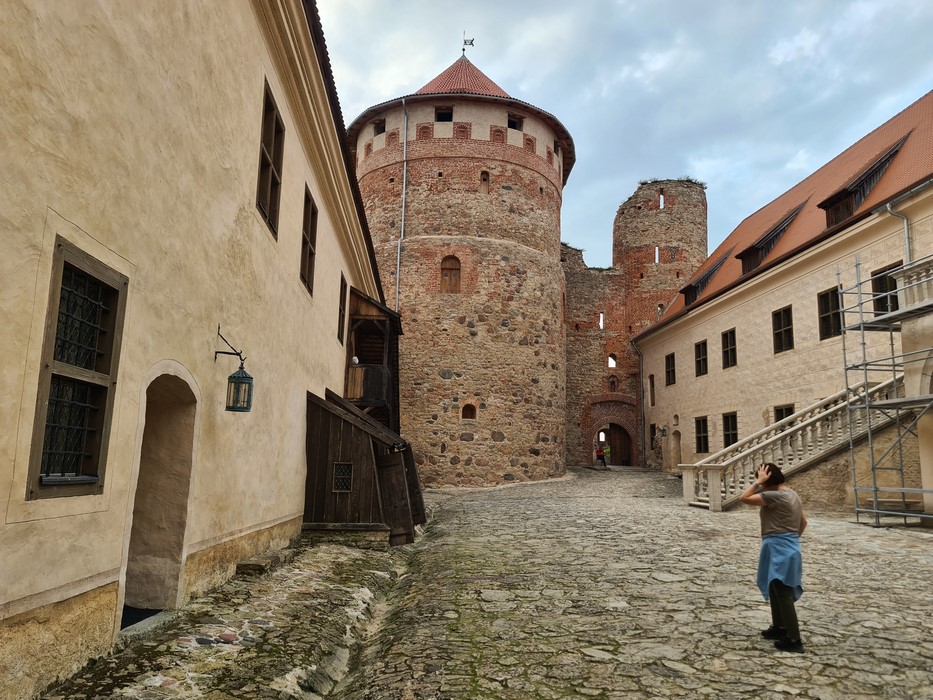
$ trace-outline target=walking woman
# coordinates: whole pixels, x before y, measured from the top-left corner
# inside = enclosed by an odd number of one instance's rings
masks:
[[[765,600],[771,604],[772,625],[761,633],[764,638],[774,640],[774,646],[779,650],[799,653],[804,651],[798,624],[794,603],[802,594],[802,558],[799,539],[808,524],[798,494],[784,484],[786,480],[780,468],[771,462],[759,466],[756,481],[741,494],[742,503],[759,506],[762,538],[757,575],[757,584]]]

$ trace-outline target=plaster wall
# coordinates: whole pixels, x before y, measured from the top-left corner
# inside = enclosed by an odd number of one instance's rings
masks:
[[[0,422],[0,509],[0,619],[119,581],[124,566],[145,416],[145,393],[154,367],[169,360],[186,371],[199,402],[183,558],[294,520],[302,512],[305,468],[305,394],[342,389],[346,350],[337,338],[340,276],[369,295],[379,295],[353,205],[339,145],[300,2],[285,2],[277,25],[267,4],[181,2],[167,7],[122,1],[105,4],[15,0],[0,15],[0,65],[6,78],[0,128],[6,166],[0,174],[0,302],[6,325],[0,340]],[[26,500],[32,435],[56,235],[130,279],[105,478],[99,495]],[[278,235],[274,236],[256,208],[256,185],[265,81],[270,86],[286,129]],[[213,356],[223,346],[217,326],[247,358],[246,367],[256,380],[252,413],[225,412],[226,377],[237,368],[235,358]],[[298,277],[305,186],[319,205],[314,292],[310,294]],[[296,50],[278,31],[288,21],[298,27],[303,59],[311,62],[305,103],[283,58]],[[187,575],[187,590],[200,589]]]
[[[885,214],[872,216],[800,254],[789,261],[658,329],[637,343],[644,354],[643,383],[648,387],[650,375],[654,379],[656,403],[646,407],[646,423],[668,428],[668,437],[662,440],[663,467],[672,471],[672,432],[681,432],[682,463],[692,463],[706,455],[695,452],[695,418],[708,416],[710,453],[723,448],[722,414],[737,412],[739,440],[774,422],[774,406],[793,404],[796,411],[845,387],[843,340],[840,336],[820,340],[817,310],[817,294],[836,286],[838,268],[843,289],[855,284],[856,255],[861,261],[861,279],[867,279],[873,271],[904,260],[902,222]],[[915,256],[933,253],[933,197],[927,195],[899,208],[911,217]],[[794,350],[773,353],[772,312],[789,305],[793,308]],[[866,333],[866,357],[875,358],[889,356],[900,350],[900,339],[885,332]],[[722,369],[721,334],[734,327],[736,331],[738,365]],[[695,375],[694,346],[704,339],[709,345],[709,373],[699,377]],[[849,333],[846,342],[848,362],[861,361],[860,337]],[[676,384],[665,386],[665,355],[675,354]],[[870,380],[879,382],[888,377],[875,373]]]

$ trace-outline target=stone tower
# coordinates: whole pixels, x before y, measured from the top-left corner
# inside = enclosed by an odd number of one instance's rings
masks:
[[[611,464],[640,465],[652,462],[650,433],[642,422],[643,394],[650,400],[650,387],[640,387],[639,361],[630,340],[657,320],[661,311],[675,296],[707,256],[707,211],[704,185],[690,180],[662,180],[642,183],[633,195],[619,207],[613,227],[613,266],[607,269],[587,268],[580,251],[563,245],[562,257],[567,287],[567,463],[592,465],[595,445],[600,438],[611,447]]]
[[[547,478],[563,472],[565,461],[565,372],[564,280],[560,260],[560,214],[562,190],[574,162],[573,140],[554,116],[508,95],[463,56],[416,93],[369,108],[348,127],[348,136],[387,300],[400,311],[404,335],[400,339],[401,434],[412,444],[424,483],[474,485]]]

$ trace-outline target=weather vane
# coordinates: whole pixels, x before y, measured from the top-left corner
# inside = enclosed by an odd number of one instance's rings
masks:
[[[467,46],[474,47],[474,38],[467,39],[465,36],[465,29],[463,35],[463,45],[462,52],[465,57],[465,51]]]

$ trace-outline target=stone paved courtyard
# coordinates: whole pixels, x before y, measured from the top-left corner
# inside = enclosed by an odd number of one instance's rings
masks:
[[[295,559],[265,574],[235,579],[211,595],[191,602],[173,620],[45,694],[47,698],[339,698],[347,700],[430,700],[470,698],[812,698],[848,700],[860,698],[933,698],[933,531],[916,528],[873,528],[855,523],[851,515],[813,512],[803,541],[805,594],[798,604],[806,654],[777,653],[757,632],[769,623],[768,609],[754,586],[758,542],[756,510],[747,508],[719,514],[683,507],[677,478],[634,470],[571,470],[566,479],[483,490],[437,490],[426,494],[432,517],[418,541],[387,553],[338,546],[298,544]]]

